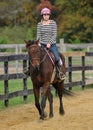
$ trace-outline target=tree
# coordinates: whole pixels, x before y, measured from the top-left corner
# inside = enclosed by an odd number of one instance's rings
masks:
[[[40,12],[39,12],[42,8],[43,7],[48,6],[52,11],[52,18],[56,20],[58,25],[58,39],[60,38],[64,38],[66,42],[70,42],[69,41],[70,38],[72,41],[76,39],[80,39],[83,42],[93,42],[93,0],[54,0],[15,0],[9,0],[8,2],[5,0],[0,0],[0,23],[1,25],[5,25],[18,24],[21,26],[23,24],[33,24],[33,26],[36,26],[36,24],[40,18]]]
[[[68,42],[69,42],[69,38],[70,39],[74,40],[78,38],[79,39],[83,42],[93,42],[93,17],[92,19],[93,15],[93,2],[90,0],[79,0],[73,1],[75,0],[70,0],[70,3],[69,0],[65,0],[62,2],[59,1],[61,0],[56,0],[55,4],[58,5],[59,9],[60,15],[58,15],[57,20],[59,29],[58,27],[58,33],[59,37],[61,37],[65,38],[65,41]]]

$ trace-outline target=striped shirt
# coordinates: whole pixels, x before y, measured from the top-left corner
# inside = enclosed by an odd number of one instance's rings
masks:
[[[57,29],[57,25],[55,21],[54,20],[50,20],[50,23],[48,25],[44,25],[43,26],[42,21],[38,23],[37,28],[37,39],[40,39],[40,43],[47,44],[48,43],[52,44],[56,43]]]

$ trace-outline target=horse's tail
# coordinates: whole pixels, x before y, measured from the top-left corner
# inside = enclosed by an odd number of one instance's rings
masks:
[[[63,95],[66,96],[70,96],[71,97],[77,95],[75,93],[71,91],[64,88],[63,91]]]

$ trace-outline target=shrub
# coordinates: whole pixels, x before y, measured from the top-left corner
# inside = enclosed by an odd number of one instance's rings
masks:
[[[0,44],[7,44],[8,42],[8,38],[6,37],[0,37]]]
[[[80,38],[79,40],[78,38],[74,40],[70,39],[69,38],[69,42],[73,44],[77,44],[81,43]]]

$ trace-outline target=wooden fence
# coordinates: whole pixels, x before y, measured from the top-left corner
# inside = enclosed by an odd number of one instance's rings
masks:
[[[8,72],[9,66],[9,62],[15,62],[16,60],[19,61],[17,60],[22,60],[23,64],[23,66],[22,64],[23,70],[26,66],[27,68],[28,56],[27,54],[17,54],[19,55],[14,55],[0,56],[0,62],[4,63],[4,74],[0,74],[0,81],[4,81],[4,94],[1,94],[0,96],[0,100],[3,100],[5,104],[6,108],[9,104],[9,99],[20,96],[24,96],[23,97],[25,103],[27,101],[27,97],[28,95],[33,93],[33,90],[32,89],[28,89],[27,81],[27,77],[22,73],[17,73],[9,74]],[[93,70],[93,65],[85,65],[85,62],[87,55],[88,57],[93,56],[93,53],[85,52],[87,53],[83,52],[73,52],[69,53],[71,52],[66,53],[65,51],[64,55],[66,59],[67,57],[68,61],[68,66],[66,68],[68,74],[69,82],[67,83],[65,83],[65,87],[71,89],[72,89],[73,86],[81,85],[82,87],[82,89],[84,89],[86,84],[85,71],[88,70]],[[9,80],[13,80],[11,79],[22,79],[23,81],[23,90],[18,91],[10,93],[9,92]],[[74,82],[72,81],[72,77],[73,71],[81,71],[82,73],[82,79],[79,81]],[[73,57],[77,57],[77,56],[81,57],[81,65],[74,66],[72,65]],[[93,84],[93,79],[92,82]]]
[[[71,51],[75,49],[84,49],[84,51],[90,52],[91,47],[93,50],[93,43],[87,43],[83,44],[85,43],[73,44],[64,43],[64,39],[60,39],[60,41],[57,45],[58,49],[59,47],[60,52],[68,52],[68,50],[72,50]],[[26,51],[25,43],[23,44],[6,44],[8,45],[4,44],[0,44],[0,55],[5,55],[6,54],[7,56],[7,51],[3,52],[4,50],[8,50],[9,51],[8,54],[10,53],[11,54],[21,54]],[[16,71],[18,71],[18,63],[17,59],[15,63]]]
[[[80,50],[84,49],[84,51],[89,52],[90,52],[91,48],[93,51],[93,43],[80,43],[74,44],[64,43],[64,39],[60,39],[60,43],[59,44],[61,52],[66,52],[70,50]]]
[[[60,47],[60,51],[63,52],[67,52],[68,49],[85,49],[85,51],[90,52],[91,47],[93,50],[93,43],[82,43],[74,44],[64,43],[64,39],[60,39],[60,41],[57,45],[59,49]],[[11,49],[15,54],[19,54],[23,52],[23,50],[27,49],[25,47],[25,43],[23,44],[6,44],[8,45],[4,44],[0,44],[0,49],[1,53],[4,49]]]

